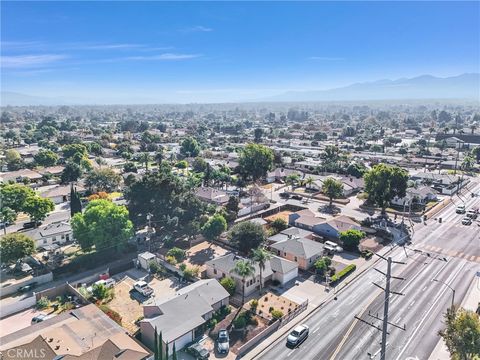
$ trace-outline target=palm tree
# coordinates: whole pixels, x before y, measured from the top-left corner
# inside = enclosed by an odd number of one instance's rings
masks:
[[[255,269],[251,262],[252,261],[244,260],[241,260],[237,261],[234,267],[231,271],[232,273],[236,274],[242,278],[242,306],[244,305],[245,301],[245,284],[246,278],[251,276],[255,274]]]
[[[258,248],[253,250],[252,260],[253,262],[258,264],[260,273],[260,294],[262,291],[263,285],[262,274],[264,269],[265,271],[266,264],[271,258],[272,256],[270,252],[261,247]]]
[[[285,182],[287,185],[291,185],[293,192],[294,186],[299,180],[300,179],[298,174],[290,174],[285,178]]]

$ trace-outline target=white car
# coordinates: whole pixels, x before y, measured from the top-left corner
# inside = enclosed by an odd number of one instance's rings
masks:
[[[461,204],[463,205],[458,205],[456,209],[456,213],[459,214],[464,214],[466,211],[465,205]]]
[[[288,335],[287,340],[287,346],[292,347],[294,348],[298,346],[304,341],[305,341],[309,334],[309,328],[307,325],[303,324],[304,325],[299,325],[293,329],[293,331]]]
[[[472,223],[472,219],[468,217],[464,217],[462,221],[462,224],[465,225],[471,225]]]
[[[134,289],[144,296],[147,297],[151,296],[153,292],[153,289],[144,281],[139,281],[134,284]]]

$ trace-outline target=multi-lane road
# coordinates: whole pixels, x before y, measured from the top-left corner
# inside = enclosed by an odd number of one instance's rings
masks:
[[[387,356],[388,360],[427,359],[439,340],[438,331],[442,328],[443,314],[450,305],[453,292],[443,282],[456,290],[454,303],[459,304],[465,295],[471,281],[480,267],[480,228],[475,224],[468,226],[460,224],[463,216],[455,213],[456,204],[464,202],[468,208],[480,206],[480,198],[467,196],[462,200],[457,197],[455,201],[440,212],[436,217],[442,217],[442,224],[433,219],[416,226],[411,245],[406,248],[396,248],[389,254],[394,260],[407,263],[393,265],[393,275],[406,280],[392,280],[392,290],[406,294],[402,296],[392,295],[390,301],[389,321],[405,328],[405,330],[389,325]],[[268,347],[255,358],[264,360],[291,359],[307,360],[334,359],[341,360],[379,358],[381,331],[355,318],[355,315],[377,326],[381,326],[381,322],[370,315],[383,316],[384,293],[371,282],[383,285],[384,277],[372,268],[361,275],[339,293],[336,300],[331,300],[308,317],[305,322],[310,328],[310,336],[298,349],[290,349],[285,346],[285,339],[281,338]],[[382,261],[378,261],[374,267],[385,272],[386,264]],[[480,185],[471,190],[479,194]]]

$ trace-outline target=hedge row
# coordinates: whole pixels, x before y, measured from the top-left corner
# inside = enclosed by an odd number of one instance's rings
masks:
[[[333,282],[336,282],[341,280],[352,272],[356,269],[356,265],[355,264],[351,264],[347,266],[339,272],[335,274],[331,277],[331,281]]]

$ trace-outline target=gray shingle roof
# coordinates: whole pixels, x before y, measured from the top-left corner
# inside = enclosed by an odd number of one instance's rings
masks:
[[[282,258],[277,256],[273,256],[270,260],[271,269],[275,272],[286,274],[298,267],[298,265],[294,262]]]
[[[270,247],[273,249],[292,254],[295,256],[307,259],[316,255],[323,253],[323,244],[308,239],[302,238],[292,238],[273,244]]]

